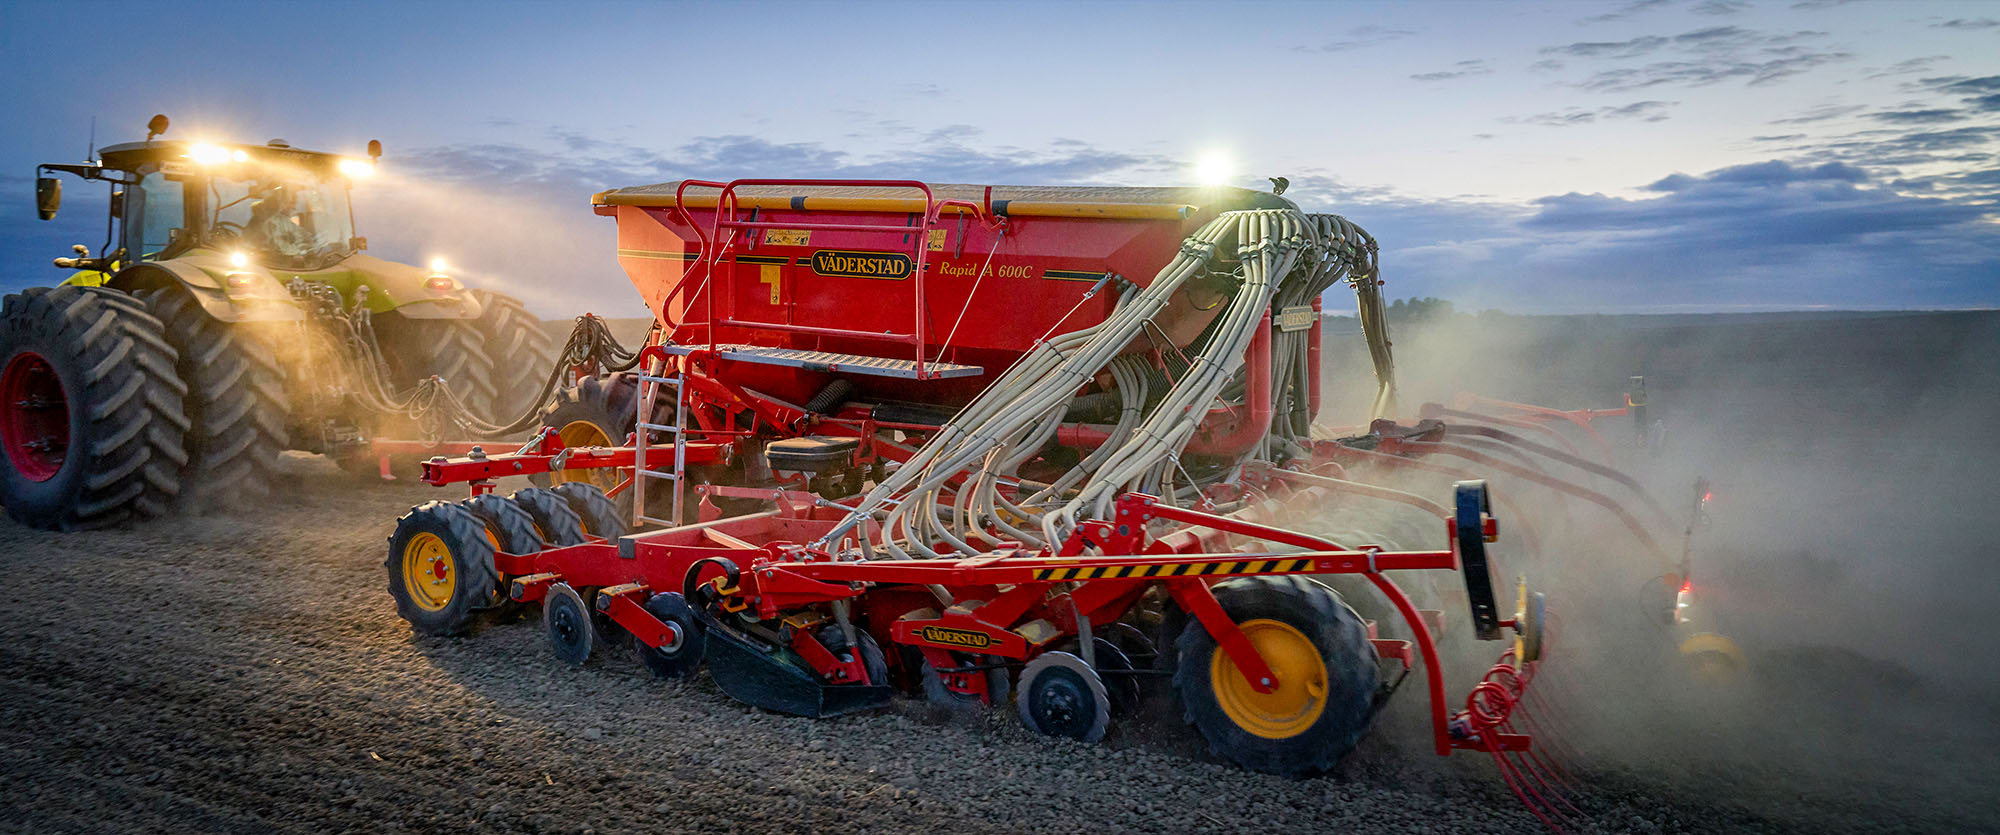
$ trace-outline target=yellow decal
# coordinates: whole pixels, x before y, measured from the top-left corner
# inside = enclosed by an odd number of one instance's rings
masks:
[[[942,229],[935,229],[928,232],[928,249],[931,251],[941,251],[945,248],[945,244],[948,230]]]
[[[908,278],[913,269],[911,256],[901,253],[825,250],[814,251],[811,264],[814,273],[823,276],[900,280]]]
[[[759,282],[769,285],[770,290],[769,297],[769,303],[773,305],[781,304],[781,293],[782,267],[778,265],[759,265]]]
[[[974,648],[983,648],[991,646],[994,642],[990,636],[982,632],[931,625],[918,630],[918,635],[922,640],[933,643]]]
[[[771,229],[765,231],[763,241],[764,245],[779,246],[808,246],[810,238],[810,230]]]

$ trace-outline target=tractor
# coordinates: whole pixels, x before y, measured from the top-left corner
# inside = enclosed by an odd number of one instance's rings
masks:
[[[375,171],[382,148],[371,140],[367,158],[304,150],[277,139],[261,145],[163,139],[169,120],[153,117],[145,140],[103,147],[86,163],[37,166],[37,214],[47,221],[60,209],[63,173],[110,186],[107,241],[94,256],[84,244],[53,263],[72,274],[58,285],[7,294],[0,315],[0,439],[7,461],[0,471],[7,513],[21,524],[50,529],[96,528],[180,512],[205,512],[235,506],[268,492],[282,449],[322,453],[352,470],[388,474],[387,440],[418,450],[469,427],[503,425],[540,407],[542,380],[507,384],[495,364],[551,366],[557,346],[518,300],[491,291],[468,288],[438,265],[428,270],[366,255],[367,239],[356,233],[349,189]]]

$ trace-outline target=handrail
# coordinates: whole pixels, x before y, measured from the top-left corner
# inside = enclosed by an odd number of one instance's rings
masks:
[[[956,208],[991,226],[991,209],[968,200],[939,199],[927,183],[914,180],[825,179],[768,179],[751,178],[728,181],[683,180],[675,190],[674,212],[694,231],[702,254],[696,261],[704,275],[712,279],[722,258],[731,253],[746,229],[791,229],[903,234],[914,237],[912,253],[913,330],[909,334],[883,333],[739,319],[731,312],[718,320],[715,310],[715,297],[726,292],[734,303],[733,274],[724,273],[722,282],[705,281],[706,328],[710,352],[715,351],[717,326],[741,326],[813,335],[846,337],[912,344],[915,348],[914,371],[918,379],[926,379],[925,347],[928,328],[925,303],[930,232],[937,226],[945,209]],[[739,188],[764,186],[908,188],[922,193],[926,207],[916,222],[896,225],[836,222],[739,220]],[[685,195],[689,186],[718,189],[712,218],[705,233],[688,208]],[[690,270],[662,299],[662,308],[693,282],[695,271]]]

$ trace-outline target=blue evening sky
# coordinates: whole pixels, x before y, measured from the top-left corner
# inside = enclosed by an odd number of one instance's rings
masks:
[[[870,176],[1010,184],[1191,184],[1203,159],[1221,159],[1242,186],[1286,175],[1303,207],[1344,213],[1380,238],[1389,293],[1526,312],[1998,307],[2000,292],[2000,3],[1683,0],[1617,2],[1065,3],[28,3],[0,0],[0,106],[0,259],[8,288],[61,280],[46,259],[103,239],[101,191],[71,180],[62,217],[44,224],[31,217],[33,164],[81,159],[95,117],[99,145],[141,138],[149,115],[168,113],[175,137],[259,142],[280,136],[301,147],[358,153],[370,137],[387,145],[382,175],[356,187],[360,226],[377,254],[416,262],[442,256],[469,278],[513,289],[545,315],[643,313],[614,262],[611,221],[589,213],[591,191],[693,176]]]

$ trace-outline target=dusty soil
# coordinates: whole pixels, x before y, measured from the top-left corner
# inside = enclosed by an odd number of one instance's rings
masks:
[[[54,535],[0,522],[0,561],[17,590],[0,607],[0,830],[26,832],[339,832],[344,831],[643,832],[949,831],[954,832],[1534,832],[1542,827],[1506,793],[1483,758],[1429,756],[1414,677],[1338,773],[1299,782],[1249,773],[1210,760],[1170,712],[1123,723],[1099,746],[1030,737],[1009,710],[966,723],[909,702],[876,714],[817,721],[770,715],[733,703],[704,678],[669,686],[618,653],[575,669],[553,659],[534,619],[494,624],[460,640],[416,638],[395,615],[385,590],[384,540],[403,509],[444,492],[408,483],[357,485],[325,467],[306,467],[282,495],[234,517],[186,520],[121,531]],[[1704,698],[1629,680],[1599,683],[1620,700],[1585,698],[1589,674],[1571,680],[1584,830],[1674,832],[1968,831],[2000,827],[1994,807],[1996,701],[1984,690],[1884,661],[1879,654],[1806,653],[1773,643],[1757,690]]]

